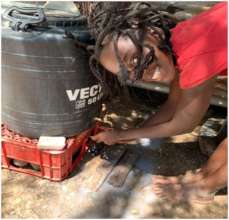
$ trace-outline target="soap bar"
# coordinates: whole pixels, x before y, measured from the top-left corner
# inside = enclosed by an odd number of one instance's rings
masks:
[[[61,137],[63,136],[58,137],[50,136],[41,136],[39,139],[38,143],[38,147],[39,149],[54,150],[61,150],[65,147],[66,141],[66,137]]]

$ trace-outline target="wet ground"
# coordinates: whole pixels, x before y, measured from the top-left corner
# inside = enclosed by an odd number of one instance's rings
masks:
[[[153,174],[172,175],[176,175],[181,174],[188,170],[198,168],[207,161],[207,157],[201,153],[197,141],[198,131],[198,127],[191,133],[161,140],[151,140],[150,144],[146,147],[140,144],[125,145],[120,146],[140,155],[122,187],[112,187],[106,180],[96,179],[101,173],[101,164],[105,163],[99,156],[93,157],[87,154],[79,167],[68,178],[61,182],[54,182],[36,177],[2,169],[2,218],[111,218],[227,218],[227,196],[224,192],[216,196],[214,202],[209,205],[203,205],[188,203],[184,203],[176,204],[165,201],[159,199],[153,194],[151,186]],[[157,108],[143,106],[142,104],[136,105],[125,100],[114,100],[107,108],[107,113],[104,118],[105,122],[116,127],[131,127],[141,122],[145,116]],[[214,110],[209,110],[205,117],[214,114]]]

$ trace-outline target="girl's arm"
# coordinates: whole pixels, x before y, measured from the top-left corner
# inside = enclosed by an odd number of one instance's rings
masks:
[[[168,96],[168,98],[165,103],[162,104],[159,110],[155,114],[150,116],[150,118],[145,121],[141,127],[148,127],[163,123],[164,123],[172,119],[175,113],[178,102],[180,98],[181,93],[181,89],[179,88],[179,84],[177,76],[172,83],[170,87],[170,92]]]
[[[176,110],[172,119],[164,123],[148,127],[144,127],[135,129],[131,129],[123,131],[118,131],[117,137],[118,141],[125,140],[143,138],[156,138],[167,137],[176,135],[188,132],[194,129],[198,124],[204,115],[207,110],[209,106],[211,96],[213,92],[215,79],[214,77],[206,82],[199,86],[192,89],[186,90],[182,90],[179,101],[177,104]]]

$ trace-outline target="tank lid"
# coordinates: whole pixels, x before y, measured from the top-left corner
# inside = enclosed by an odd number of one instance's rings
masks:
[[[20,30],[25,31],[33,27],[46,27],[51,26],[68,27],[72,27],[82,25],[87,25],[87,18],[81,15],[78,9],[73,2],[66,2],[66,6],[61,11],[60,6],[60,2],[53,2],[57,4],[47,4],[42,7],[19,7],[13,6],[5,10],[3,17],[11,22],[10,26],[16,31]],[[73,10],[73,5],[75,6]]]
[[[80,16],[80,12],[79,10],[73,1],[68,1],[64,2],[60,1],[47,1],[43,6],[44,11],[47,16],[53,16],[62,17],[60,16],[69,17],[76,17]]]
[[[61,17],[64,13],[64,16],[71,16],[75,17],[80,16],[80,12],[78,8],[74,2],[72,1],[65,1],[63,4],[63,1],[45,1],[41,2],[37,1],[27,2],[29,1],[23,2],[24,1],[17,2],[19,1],[13,1],[3,0],[1,5],[2,11],[3,12],[4,10],[14,6],[14,7],[23,8],[40,8],[44,10],[45,14],[47,13],[47,15],[52,14],[52,13],[57,15],[58,13]]]

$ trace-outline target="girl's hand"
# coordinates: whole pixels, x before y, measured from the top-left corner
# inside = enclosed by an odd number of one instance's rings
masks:
[[[110,129],[99,133],[95,135],[90,137],[92,140],[98,143],[101,143],[102,142],[106,144],[107,145],[112,145],[119,142],[120,135],[119,134],[119,130],[114,130]]]

